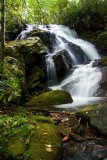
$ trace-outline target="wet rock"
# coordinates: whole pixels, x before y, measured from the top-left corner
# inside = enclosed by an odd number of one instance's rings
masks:
[[[56,43],[55,34],[53,33],[47,32],[49,31],[45,31],[38,29],[36,29],[28,33],[26,37],[35,37],[35,36],[40,38],[41,39],[43,44],[48,47],[49,51],[52,52],[54,47]]]
[[[84,107],[85,108],[79,110],[79,112],[78,110],[76,114],[80,117],[84,119],[89,122],[91,126],[92,126],[96,129],[97,129],[98,132],[107,137],[107,104],[106,102],[102,104],[96,104]]]
[[[80,143],[76,143],[72,141],[71,142],[65,143],[64,146],[63,160],[99,160],[103,159],[107,157],[107,146],[105,146],[101,145],[98,141],[88,141]]]
[[[72,67],[72,60],[69,54],[66,50],[62,50],[58,52],[53,56],[53,58],[56,70],[56,73],[58,82],[60,82],[62,79],[63,81],[63,79],[70,71]]]
[[[70,50],[71,50],[73,55],[74,55],[77,60],[78,58],[78,63],[80,64],[84,64],[89,62],[89,61],[84,52],[80,47],[80,46],[74,44],[70,42],[69,44],[68,42],[68,46]]]

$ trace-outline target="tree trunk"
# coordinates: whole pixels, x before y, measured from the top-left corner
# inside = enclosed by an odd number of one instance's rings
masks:
[[[0,60],[2,68],[0,68],[1,70],[1,74],[3,71],[3,64],[4,54],[5,40],[5,0],[1,0],[1,42],[0,55]]]

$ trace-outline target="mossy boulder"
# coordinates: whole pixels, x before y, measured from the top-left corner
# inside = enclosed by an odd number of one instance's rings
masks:
[[[38,108],[38,107],[51,109],[50,106],[64,104],[68,103],[72,103],[73,99],[72,101],[71,95],[67,92],[62,90],[51,90],[53,91],[49,91],[39,95],[40,96],[35,96],[28,102],[26,104],[27,107],[33,107]]]
[[[23,81],[28,83],[26,85],[22,85],[25,87],[22,89],[26,90],[23,92],[27,95],[28,95],[27,90],[26,91],[28,85],[29,87],[31,84],[31,90],[33,90],[33,91],[37,89],[40,90],[38,89],[42,90],[44,87],[44,85],[42,83],[45,80],[43,79],[42,78],[44,76],[37,75],[40,73],[37,70],[41,70],[43,69],[38,69],[36,68],[36,72],[34,75],[33,69],[35,72],[34,66],[35,68],[35,63],[38,68],[41,68],[46,65],[44,63],[44,56],[46,52],[45,48],[40,38],[36,37],[30,37],[30,38],[23,40],[17,41],[19,40],[8,42],[5,45],[5,56],[12,57],[18,61],[19,63],[20,61],[20,71],[24,72],[23,73]],[[42,82],[41,83],[41,78],[42,80]]]
[[[55,34],[54,33],[52,34],[53,33],[49,34],[51,33],[47,31],[45,31],[37,28],[33,30],[27,34],[27,37],[35,37],[35,36],[40,38],[41,39],[43,44],[48,47],[49,50],[52,51],[52,49],[56,42],[55,38]]]
[[[76,114],[80,117],[86,121],[88,121],[91,125],[92,126],[100,133],[107,137],[107,105],[106,103],[102,104],[104,103],[100,104],[96,104],[87,106],[82,109],[79,110],[79,112],[78,110]]]
[[[43,84],[45,80],[45,75],[43,69],[37,66],[34,66],[31,70],[31,72],[29,76],[27,78],[28,90],[31,92],[35,92],[33,91],[39,92],[44,89],[44,84]]]
[[[24,115],[21,111],[21,114],[9,115],[0,115],[0,129],[1,127],[0,134],[0,158],[3,159],[11,159],[15,160],[17,159],[22,160],[20,159],[45,160],[59,160],[59,156],[61,155],[62,145],[62,139],[56,126],[50,118],[48,117],[43,116],[39,115],[34,115],[28,114],[28,112],[25,114]]]
[[[37,62],[37,64],[41,61],[42,57],[42,54],[43,56],[46,52],[44,45],[43,45],[41,40],[37,37],[31,37],[25,40],[15,41],[8,42],[5,47],[5,55],[8,55],[13,57],[19,60],[23,59],[24,57],[25,64],[27,67],[33,63]]]

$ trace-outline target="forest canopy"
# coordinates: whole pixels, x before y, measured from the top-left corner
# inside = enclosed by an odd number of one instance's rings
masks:
[[[14,39],[19,33],[23,27],[26,23],[45,24],[45,25],[50,24],[60,24],[65,25],[76,30],[77,31],[92,30],[96,30],[96,28],[106,30],[107,28],[106,24],[107,20],[107,4],[106,0],[56,0],[47,0],[49,1],[43,0],[18,0],[12,1],[14,0],[10,0],[6,1],[6,35],[8,41],[8,37],[12,38],[11,37],[12,32],[15,33]]]

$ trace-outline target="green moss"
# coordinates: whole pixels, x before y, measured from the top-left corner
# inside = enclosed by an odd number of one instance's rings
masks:
[[[107,57],[103,57],[105,58],[100,59],[98,65],[102,67],[106,67],[107,65]]]
[[[45,49],[44,45],[43,45],[41,40],[37,37],[31,37],[25,40],[18,41],[16,42],[17,46],[16,47],[19,51],[20,49],[20,52],[27,54],[29,51],[29,55],[30,53],[33,54],[37,53],[40,54],[44,54],[45,53]]]
[[[36,91],[35,90],[37,91],[40,90],[44,88],[43,84],[40,82],[43,81],[44,75],[43,71],[40,67],[36,66],[33,68],[32,68],[30,76],[28,76],[28,88],[30,91],[32,90]]]
[[[39,159],[48,160],[52,160],[56,159],[58,155],[61,148],[61,138],[59,138],[59,135],[56,131],[56,127],[54,125],[50,124],[38,124],[37,127],[37,133],[33,135],[33,136],[30,141],[29,150],[30,155],[32,155],[29,157],[33,160],[41,160]]]
[[[25,152],[25,145],[23,141],[23,137],[19,136],[17,136],[13,138],[10,138],[7,146],[7,152],[8,156],[10,156],[11,158],[11,156],[16,159],[16,157],[20,156],[21,155]]]
[[[15,159],[19,159],[19,160],[23,159],[42,160],[56,160],[62,147],[62,141],[61,137],[59,133],[59,129],[57,129],[56,124],[55,126],[51,118],[40,115],[33,115],[27,112],[22,111],[22,113],[15,114],[9,115],[1,115],[0,118],[0,154],[5,153],[5,156],[8,158]],[[22,115],[23,112],[23,117]],[[5,143],[5,147],[4,145]]]
[[[36,59],[37,61],[38,55],[41,56],[39,55],[44,55],[46,52],[44,45],[43,45],[41,40],[37,37],[31,37],[33,38],[29,38],[25,40],[16,41],[12,41],[5,44],[5,55],[7,56],[11,56],[19,60],[22,64],[24,63],[23,59],[24,59],[26,64],[29,63],[27,64],[35,62]]]
[[[42,94],[38,96],[33,97],[26,105],[26,106],[35,107],[39,107],[37,106],[44,107],[44,106],[47,107],[53,105],[57,105],[61,104],[70,103],[72,102],[72,99],[69,93],[65,91],[61,90],[56,90],[52,91],[49,91]]]

